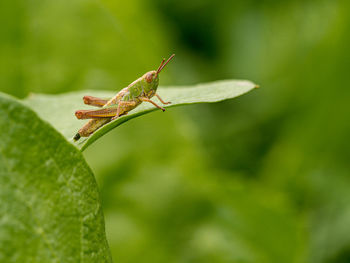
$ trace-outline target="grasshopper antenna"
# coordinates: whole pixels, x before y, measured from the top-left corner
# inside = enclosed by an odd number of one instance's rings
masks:
[[[157,75],[159,73],[161,68],[163,65],[165,61],[164,57],[160,65],[157,70]]]
[[[165,59],[163,59],[158,69],[157,70],[157,74],[159,74],[162,70],[170,61],[175,55],[176,54],[172,54],[164,64]]]

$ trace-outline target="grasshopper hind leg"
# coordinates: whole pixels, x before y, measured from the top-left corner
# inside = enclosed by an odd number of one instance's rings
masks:
[[[84,103],[88,105],[99,107],[103,107],[108,101],[108,100],[103,99],[91,96],[84,96],[83,99]]]
[[[85,119],[104,118],[113,117],[116,115],[117,111],[117,107],[110,107],[108,108],[104,108],[96,110],[77,110],[75,113],[76,117],[79,119]]]

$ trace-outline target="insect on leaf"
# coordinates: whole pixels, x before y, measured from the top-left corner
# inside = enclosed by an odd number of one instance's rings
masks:
[[[134,118],[153,111],[157,110],[154,106],[149,103],[143,103],[126,115],[119,118],[105,125],[96,131],[88,138],[83,138],[75,144],[72,139],[78,130],[86,121],[77,120],[74,113],[77,108],[87,109],[91,109],[91,106],[83,105],[82,99],[84,95],[89,95],[102,98],[112,98],[117,92],[105,91],[92,91],[86,90],[84,91],[74,92],[56,95],[33,94],[25,100],[25,103],[38,113],[40,117],[46,120],[50,123],[59,131],[72,143],[81,150],[83,150],[92,143],[109,131],[127,121]],[[257,85],[249,81],[243,80],[227,80],[189,86],[173,87],[159,87],[157,92],[165,101],[171,101],[170,105],[164,105],[165,108],[169,108],[182,105],[202,103],[212,103],[234,98],[246,93],[257,87]],[[152,100],[157,101],[154,97]]]

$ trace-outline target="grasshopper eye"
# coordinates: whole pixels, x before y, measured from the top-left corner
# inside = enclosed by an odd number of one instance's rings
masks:
[[[153,79],[154,73],[147,73],[147,76],[146,74],[145,78],[148,83],[151,83]]]

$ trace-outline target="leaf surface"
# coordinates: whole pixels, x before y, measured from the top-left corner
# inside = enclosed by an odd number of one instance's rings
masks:
[[[72,138],[83,124],[87,122],[86,120],[77,120],[73,112],[79,109],[93,109],[92,107],[83,104],[82,97],[88,95],[104,98],[110,98],[116,94],[109,91],[90,91],[89,90],[55,95],[33,94],[26,99],[25,103],[38,113],[40,117],[46,120],[50,123],[59,131],[72,143],[80,149],[83,150],[92,143],[109,131],[127,121],[141,115],[157,110],[159,110],[149,103],[143,103],[128,114],[117,119],[103,126],[87,138],[82,138],[77,142],[73,142]],[[163,105],[167,108],[183,105],[202,103],[210,103],[217,102],[236,97],[248,92],[258,86],[250,81],[240,80],[227,80],[225,81],[219,81],[191,86],[159,88],[157,92],[164,100],[171,101],[171,105]],[[160,104],[156,98],[153,98],[154,101]]]
[[[104,222],[97,185],[90,169],[83,158],[81,153],[60,134],[47,123],[41,120],[37,114],[17,100],[6,95],[0,94],[0,222],[0,262],[111,262],[110,253],[105,235]]]

